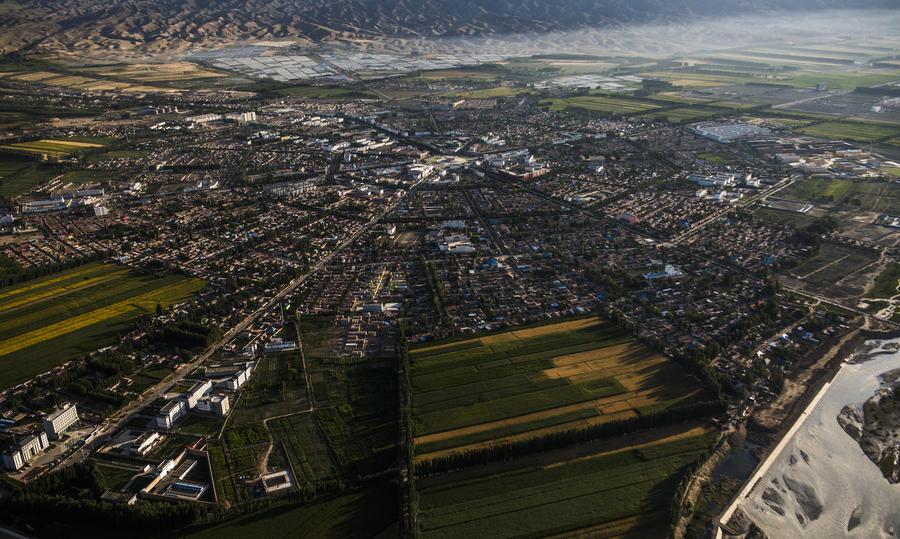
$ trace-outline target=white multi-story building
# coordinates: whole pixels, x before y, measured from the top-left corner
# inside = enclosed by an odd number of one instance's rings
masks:
[[[45,432],[40,432],[26,437],[17,443],[13,445],[6,451],[2,455],[3,465],[10,470],[19,470],[49,447],[49,441]]]
[[[212,382],[208,380],[200,382],[197,382],[186,392],[179,397],[179,399],[184,401],[188,409],[192,409],[197,406],[198,401],[212,389]]]
[[[229,399],[227,395],[209,395],[201,398],[197,405],[197,410],[203,412],[209,413],[221,417],[226,417],[230,409]]]
[[[164,406],[162,408],[156,418],[157,426],[163,429],[169,429],[182,417],[187,414],[188,409],[185,400],[177,399],[171,401]]]
[[[67,403],[43,419],[43,428],[49,438],[53,440],[58,440],[71,427],[79,421],[76,405]]]

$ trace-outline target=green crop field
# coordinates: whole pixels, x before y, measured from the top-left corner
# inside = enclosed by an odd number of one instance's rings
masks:
[[[612,114],[633,114],[645,112],[660,108],[661,104],[637,99],[619,98],[600,95],[591,95],[587,96],[578,96],[566,98],[555,98],[540,102],[555,111],[563,110],[569,107]]]
[[[445,344],[435,344],[410,351],[412,408],[417,458],[426,459],[452,452],[552,431],[583,427],[635,416],[647,411],[665,409],[697,394],[699,386],[674,363],[640,345],[615,325],[589,317]]]
[[[656,111],[652,111],[641,115],[642,117],[665,118],[667,121],[675,123],[682,122],[690,122],[716,115],[727,114],[732,113],[728,109],[711,106],[699,105],[694,106]]]
[[[33,162],[0,155],[0,197],[10,199],[29,192],[36,186],[62,173],[60,171],[52,168],[40,167]]]
[[[220,453],[214,461],[227,500],[241,501],[249,498],[248,483],[262,471],[262,456],[273,443],[266,463],[268,471],[290,465],[296,475],[299,488],[309,496],[332,490],[339,484],[355,484],[389,469],[398,460],[397,441],[398,437],[396,376],[392,368],[373,365],[362,366],[343,363],[336,358],[307,358],[313,388],[315,408],[310,409],[313,399],[307,393],[298,350],[264,356],[243,392],[224,435],[224,443],[215,449]]]
[[[258,422],[266,418],[292,413],[308,406],[309,401],[303,376],[299,351],[289,351],[280,353],[266,354],[260,361],[250,381],[242,392],[241,406],[235,409],[231,418],[231,425],[240,425]]]
[[[14,286],[0,289],[0,386],[9,387],[86,352],[111,344],[141,314],[154,312],[157,303],[167,306],[185,300],[202,288],[205,282],[179,275],[151,276],[141,275],[124,267],[110,264],[93,263]]]
[[[350,88],[334,87],[304,86],[294,86],[278,89],[275,93],[286,96],[299,97],[304,97],[314,99],[361,98],[359,97],[376,98],[380,97],[377,94],[368,90],[355,90]]]
[[[845,179],[829,178],[810,178],[791,187],[786,194],[791,199],[813,202],[832,202],[857,206],[862,209],[894,215],[900,215],[900,185],[885,181],[857,181]]]
[[[590,528],[592,532],[605,531],[608,537],[635,534],[644,537],[663,537],[668,531],[669,511],[683,468],[714,444],[718,434],[695,429],[683,435],[615,451],[566,460],[504,468],[496,474],[481,469],[476,477],[452,481],[443,480],[430,484],[428,480],[420,480],[418,523],[423,537],[441,539],[469,537],[540,537],[573,532]]]
[[[175,536],[185,539],[232,539],[259,538],[284,539],[302,537],[329,539],[345,539],[367,538],[377,536],[397,521],[399,502],[396,488],[389,485],[375,485],[362,490],[345,494],[335,498],[307,505],[286,504],[198,530],[180,534]]]
[[[812,125],[798,129],[797,132],[814,137],[861,142],[865,143],[878,141],[891,138],[900,135],[900,126],[869,122],[847,121],[831,121]]]
[[[327,443],[319,432],[313,414],[305,413],[277,419],[270,421],[269,426],[273,438],[284,443],[288,457],[300,483],[305,484],[316,484],[324,480],[335,479],[339,478],[339,470],[336,462],[332,457]]]

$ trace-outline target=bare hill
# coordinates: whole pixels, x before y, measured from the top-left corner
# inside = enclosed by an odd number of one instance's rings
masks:
[[[456,0],[78,0],[11,0],[0,4],[0,47],[7,52],[26,49],[72,53],[106,51],[176,52],[199,42],[205,45],[253,39],[290,39],[305,43],[334,42],[375,43],[388,39],[411,39],[464,36],[497,36],[515,33],[538,33],[649,22],[686,21],[698,18],[786,10],[797,12],[814,12],[824,8],[897,7],[898,0]]]

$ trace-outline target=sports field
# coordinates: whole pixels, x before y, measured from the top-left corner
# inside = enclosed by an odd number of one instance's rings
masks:
[[[154,312],[157,303],[167,306],[185,300],[204,286],[203,281],[178,275],[157,277],[141,275],[119,265],[94,263],[0,290],[0,387],[9,387],[84,353],[110,344],[141,314]]]
[[[410,352],[413,415],[417,461],[508,440],[519,440],[558,431],[589,426],[665,409],[700,393],[700,386],[672,361],[645,348],[616,326],[592,316],[449,343],[417,348]]]
[[[427,538],[490,537],[546,537],[561,533],[602,538],[623,537],[662,537],[667,536],[671,505],[684,468],[715,443],[718,434],[701,427],[691,427],[651,441],[588,455],[571,455],[556,461],[545,457],[530,459],[518,466],[500,464],[497,471],[491,466],[453,482],[441,478],[420,481],[418,521],[422,536]]]

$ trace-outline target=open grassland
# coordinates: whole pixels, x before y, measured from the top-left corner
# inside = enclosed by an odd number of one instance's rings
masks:
[[[668,436],[638,445],[606,452],[537,464],[530,458],[524,466],[502,465],[495,471],[488,467],[475,476],[471,474],[457,480],[447,476],[434,481],[423,481],[419,489],[419,524],[424,538],[543,536],[585,532],[597,537],[620,537],[624,536],[661,537],[667,534],[670,506],[684,467],[691,463],[714,443],[718,435],[703,429],[692,429],[679,435]]]
[[[797,132],[814,137],[861,142],[865,143],[886,140],[900,135],[900,125],[893,125],[869,122],[847,121],[832,121],[812,125],[798,129]]]
[[[178,275],[146,276],[116,265],[94,263],[6,289],[0,289],[0,386],[8,387],[47,370],[80,354],[114,342],[115,337],[141,314],[154,312],[157,303],[167,306],[185,300],[205,285],[202,281]]]
[[[589,426],[663,410],[699,393],[699,386],[674,363],[636,343],[630,336],[614,325],[589,317],[414,349],[410,353],[413,415],[417,460],[429,459],[455,452],[507,441],[524,439],[557,431]]]
[[[185,539],[231,539],[262,538],[283,539],[303,537],[329,539],[351,539],[375,537],[390,527],[398,518],[398,494],[396,488],[390,485],[375,485],[359,491],[345,494],[335,498],[307,505],[287,504],[278,506],[219,524],[177,535]]]
[[[78,152],[91,149],[102,148],[102,144],[83,142],[72,140],[58,140],[42,139],[36,141],[16,143],[11,144],[0,147],[0,149],[8,153],[14,153],[24,155],[38,155],[45,154],[55,157],[67,157]]]

